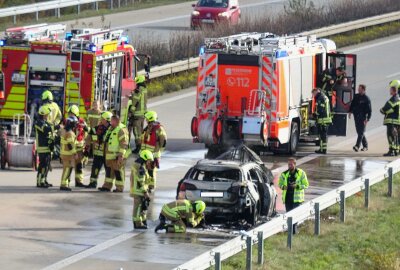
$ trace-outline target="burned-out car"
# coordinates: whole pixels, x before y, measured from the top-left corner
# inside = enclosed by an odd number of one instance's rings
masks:
[[[178,189],[178,197],[194,201],[199,199],[204,201],[207,205],[205,213],[207,219],[233,221],[243,219],[247,221],[250,225],[255,225],[261,216],[265,216],[269,217],[275,215],[276,211],[276,203],[277,193],[273,183],[273,177],[271,172],[263,163],[255,153],[245,146],[241,146],[230,150],[214,160],[210,160],[206,159],[198,161],[196,165],[189,169],[184,178],[179,182]]]

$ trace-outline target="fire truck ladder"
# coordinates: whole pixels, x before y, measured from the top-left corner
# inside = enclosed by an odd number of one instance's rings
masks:
[[[71,67],[70,82],[76,83],[77,85],[76,90],[75,88],[69,89],[68,96],[68,101],[69,105],[75,104],[79,106],[80,106],[81,94],[81,84],[83,53],[83,52],[85,48],[85,44],[84,39],[80,40],[79,46],[72,47],[70,48],[71,56]],[[75,63],[74,67],[73,63]]]

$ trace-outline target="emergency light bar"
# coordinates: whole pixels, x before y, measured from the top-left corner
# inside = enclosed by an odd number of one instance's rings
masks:
[[[6,40],[0,40],[0,47],[4,47],[6,44]]]

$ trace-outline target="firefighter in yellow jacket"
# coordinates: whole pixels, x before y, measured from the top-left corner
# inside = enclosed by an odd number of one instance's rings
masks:
[[[199,200],[192,203],[191,201],[187,200],[179,200],[166,204],[162,208],[161,213],[159,217],[160,223],[156,226],[155,230],[156,234],[159,230],[165,230],[170,233],[182,233],[186,232],[186,226],[188,225],[192,227],[205,227],[204,210],[205,212],[206,205],[203,201]],[[170,221],[170,224],[167,223],[167,220]]]
[[[100,124],[102,111],[101,112],[99,100],[98,102],[97,100],[93,101],[91,109],[90,108],[87,112],[86,123],[87,123],[89,128],[91,129],[95,127]]]
[[[63,169],[61,181],[60,190],[67,191],[71,191],[71,188],[69,186],[72,170],[75,166],[75,162],[77,158],[76,143],[76,136],[74,130],[78,122],[77,117],[68,117],[64,127],[61,131],[61,158],[63,166]]]
[[[136,85],[136,89],[133,91],[128,104],[128,117],[129,125],[128,123],[129,135],[129,140],[132,131],[135,138],[135,143],[136,149],[132,152],[138,153],[141,148],[140,146],[141,140],[141,135],[143,131],[144,123],[144,116],[147,109],[147,96],[146,79],[144,75],[140,75],[135,78]]]
[[[129,155],[128,148],[128,132],[125,126],[120,121],[119,116],[113,115],[111,119],[111,126],[107,132],[105,138],[105,161],[106,177],[103,186],[99,188],[100,191],[109,192],[112,188],[115,182],[116,189],[112,192],[123,192],[124,188],[125,176],[125,161]]]
[[[149,170],[149,175],[148,182],[149,190],[150,192],[155,189],[156,185],[156,178],[157,170],[160,166],[160,162],[161,154],[164,150],[166,146],[167,140],[167,135],[164,128],[157,120],[157,113],[154,111],[149,111],[145,113],[145,118],[148,124],[144,130],[142,134],[141,141],[141,150],[148,150],[152,151],[154,158],[153,169]]]
[[[130,196],[134,198],[133,213],[133,224],[135,229],[147,229],[147,211],[150,200],[149,198],[148,187],[145,180],[149,177],[148,173],[148,169],[151,168],[153,160],[153,155],[151,151],[147,150],[140,151],[138,159],[137,158],[132,167],[131,173],[130,186]]]

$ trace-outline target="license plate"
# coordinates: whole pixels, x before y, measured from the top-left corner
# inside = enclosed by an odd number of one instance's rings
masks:
[[[205,23],[214,23],[214,20],[210,19],[203,19],[202,22]]]
[[[221,198],[223,197],[223,192],[201,192],[201,197],[206,197]]]

